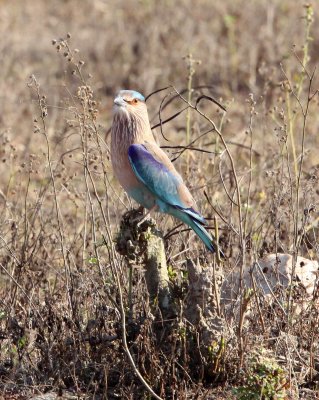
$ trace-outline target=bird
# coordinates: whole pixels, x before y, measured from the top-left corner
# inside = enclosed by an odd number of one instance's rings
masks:
[[[144,96],[135,90],[120,90],[114,99],[113,116],[111,131],[111,160],[114,173],[121,185],[130,197],[145,208],[149,210],[147,214],[154,210],[171,215],[186,224],[193,230],[212,253],[216,252],[217,247],[216,240],[206,229],[207,223],[198,210],[191,194],[180,175],[166,153],[160,148],[154,138],[149,120],[147,108]],[[220,255],[224,257],[223,251],[219,250]]]

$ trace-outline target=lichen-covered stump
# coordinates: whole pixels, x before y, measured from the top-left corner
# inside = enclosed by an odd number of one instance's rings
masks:
[[[196,365],[200,365],[208,374],[215,376],[221,373],[225,348],[225,328],[224,321],[220,314],[219,293],[222,280],[222,270],[215,271],[212,265],[202,267],[199,262],[195,263],[191,260],[187,260],[188,280],[188,293],[182,308],[177,312],[179,301],[174,302],[168,275],[164,244],[161,232],[156,229],[154,220],[146,219],[139,223],[143,216],[141,209],[133,209],[123,215],[117,240],[117,251],[126,258],[129,267],[141,265],[145,267],[145,275],[148,291],[153,304],[159,307],[164,319],[180,316],[175,322],[188,321],[190,326],[189,347],[190,357]],[[172,324],[170,328],[174,330],[177,326]]]
[[[187,300],[185,310],[185,315],[187,319],[196,329],[199,335],[199,345],[201,354],[201,358],[209,374],[215,374],[219,372],[221,359],[225,350],[224,336],[225,332],[225,327],[224,320],[220,314],[219,309],[219,298],[220,288],[223,278],[222,271],[214,271],[212,266],[206,267],[202,267],[199,262],[195,263],[191,260],[187,260],[188,279],[189,283]]]
[[[175,309],[171,293],[167,267],[163,237],[160,231],[156,229],[156,225],[154,220],[150,218],[146,219],[139,224],[139,222],[143,217],[142,208],[127,211],[123,216],[120,227],[120,231],[117,238],[117,244],[116,248],[119,253],[125,257],[130,267],[134,265],[143,265],[146,271],[145,275],[148,291],[151,299],[153,303],[157,303],[164,317],[175,315]]]

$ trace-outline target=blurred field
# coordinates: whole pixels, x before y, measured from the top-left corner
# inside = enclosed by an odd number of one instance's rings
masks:
[[[209,101],[202,101],[199,108],[216,123],[234,159],[241,195],[242,222],[239,222],[234,171],[220,140],[214,131],[202,136],[212,125],[195,111],[190,113],[190,128],[188,132],[185,112],[163,126],[164,139],[158,127],[154,132],[162,146],[186,145],[196,139],[194,147],[210,152],[186,151],[175,161],[204,214],[210,220],[218,213],[221,245],[228,258],[221,270],[224,275],[240,266],[243,258],[239,230],[241,224],[246,245],[244,252],[247,266],[260,256],[273,252],[295,253],[318,260],[319,122],[318,73],[311,75],[319,60],[319,9],[317,3],[305,6],[303,1],[275,0],[242,1],[174,0],[104,0],[12,1],[0,0],[0,156],[1,163],[0,188],[0,390],[5,398],[26,398],[48,391],[56,393],[76,393],[84,398],[135,399],[149,398],[131,370],[121,345],[121,320],[118,309],[119,289],[114,279],[114,267],[118,270],[126,304],[128,281],[126,263],[113,249],[122,214],[133,205],[113,177],[109,156],[109,130],[112,119],[112,100],[118,89],[136,89],[145,95],[171,84],[186,97],[191,75],[191,102],[202,94],[215,97],[228,109],[226,114]],[[182,309],[187,297],[186,258],[211,266],[212,260],[192,233],[182,232],[169,236],[176,223],[171,218],[155,215],[159,228],[164,232],[167,257],[180,308],[178,317],[164,330],[153,324],[142,267],[137,268],[134,277],[134,317],[128,329],[129,346],[139,369],[157,393],[166,399],[232,398],[231,388],[243,384],[242,371],[249,371],[248,360],[252,351],[265,349],[279,362],[287,379],[286,399],[316,398],[318,391],[318,315],[314,301],[304,314],[293,316],[286,325],[280,313],[252,306],[254,316],[264,313],[264,330],[252,319],[244,328],[245,363],[240,373],[237,367],[241,348],[235,321],[227,322],[226,349],[219,361],[221,370],[207,373],[207,360],[200,366],[193,361],[190,342],[181,333],[181,324],[186,324]],[[158,124],[161,101],[170,90],[153,95],[147,102],[153,125]],[[161,114],[164,120],[186,106],[180,97],[171,95]],[[298,340],[297,348],[286,342],[284,352],[278,343],[283,334]],[[171,159],[179,155],[180,149],[169,148]],[[190,66],[190,53],[196,62]]]

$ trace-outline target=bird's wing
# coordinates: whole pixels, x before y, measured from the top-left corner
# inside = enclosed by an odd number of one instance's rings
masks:
[[[189,191],[183,182],[182,178],[177,172],[174,166],[166,154],[154,143],[145,143],[143,144],[134,144],[129,147],[128,156],[133,170],[136,176],[154,195],[167,204],[184,211],[201,223],[205,223],[204,219],[194,208],[195,203]]]

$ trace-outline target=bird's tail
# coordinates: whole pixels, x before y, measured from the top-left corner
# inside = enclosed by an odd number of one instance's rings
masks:
[[[180,209],[173,209],[169,212],[192,228],[199,238],[200,238],[207,248],[209,250],[214,254],[217,250],[218,246],[217,245],[216,240],[205,228],[202,223],[201,223],[196,219],[189,214]],[[222,258],[226,258],[224,254],[219,248],[219,253]]]

